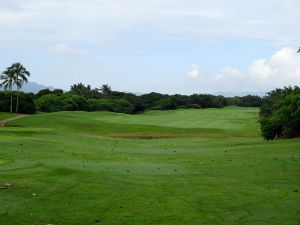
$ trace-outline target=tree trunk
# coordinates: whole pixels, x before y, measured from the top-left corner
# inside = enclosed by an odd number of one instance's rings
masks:
[[[11,102],[10,109],[10,113],[12,113],[13,101],[13,97],[12,88],[10,88],[11,96]]]
[[[17,87],[17,96],[16,109],[16,113],[18,113],[19,97],[19,87]]]

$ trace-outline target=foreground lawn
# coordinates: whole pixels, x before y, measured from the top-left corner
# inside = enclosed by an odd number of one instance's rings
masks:
[[[221,224],[240,225],[255,224],[264,225],[299,225],[300,217],[300,139],[266,142],[260,137],[257,109],[230,107],[223,109],[161,111],[152,111],[138,115],[128,115],[103,112],[90,113],[82,112],[65,112],[46,114],[39,114],[8,123],[7,127],[0,129],[0,184],[7,182],[14,184],[10,189],[0,189],[0,224],[7,225],[48,224],[61,225],[120,224],[135,225],[146,224],[177,225]]]

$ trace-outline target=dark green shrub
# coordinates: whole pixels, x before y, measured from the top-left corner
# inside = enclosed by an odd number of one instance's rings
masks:
[[[87,110],[88,106],[87,101],[82,97],[77,95],[67,94],[61,95],[51,94],[47,94],[49,95],[44,95],[37,100],[36,101],[36,106],[38,111],[47,112],[68,111]]]
[[[169,110],[176,109],[177,107],[174,101],[170,98],[164,98],[162,99],[161,99],[155,102],[153,107],[150,109],[161,110]]]
[[[282,132],[282,127],[280,122],[278,118],[262,118],[260,121],[261,125],[261,129],[262,135],[266,140],[272,140],[276,138],[279,138]]]
[[[45,95],[52,94],[52,91],[51,90],[47,88],[48,89],[43,89],[39,91],[39,92],[35,94],[35,98],[37,99]]]
[[[37,100],[36,101],[36,107],[38,111],[47,112],[52,112],[63,111],[64,109],[63,104],[62,97],[54,94],[47,94],[42,96]]]
[[[127,101],[128,100],[122,99],[115,99],[117,100],[112,100],[110,104],[111,108],[113,112],[124,113],[130,114],[133,113],[134,109],[134,105]]]
[[[89,99],[88,102],[88,107],[89,111],[108,111],[121,113],[125,113],[130,114],[134,112],[134,105],[124,99],[110,99],[106,98],[104,99]]]
[[[112,111],[111,104],[111,100],[107,99],[89,99],[88,102],[88,107],[89,111]]]
[[[65,111],[75,111],[79,110],[86,111],[88,110],[88,105],[87,101],[84,97],[76,95],[70,94],[66,94],[61,96],[63,100],[63,106]]]

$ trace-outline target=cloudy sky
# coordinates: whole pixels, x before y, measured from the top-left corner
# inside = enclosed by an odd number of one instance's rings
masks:
[[[300,0],[294,0],[147,0],[0,0],[0,69],[3,70],[13,62],[20,61],[32,74],[31,81],[60,88],[67,90],[71,84],[78,82],[90,84],[94,87],[109,83],[114,90],[141,92],[183,93],[187,94],[205,92],[211,93],[220,92],[262,92],[286,85],[300,85],[300,54],[295,53],[300,45]]]

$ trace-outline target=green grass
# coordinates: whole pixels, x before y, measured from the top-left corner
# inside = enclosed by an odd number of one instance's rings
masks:
[[[18,114],[12,113],[10,113],[0,112],[0,120],[2,120],[10,118],[15,116]]]
[[[0,129],[0,183],[10,182],[14,187],[7,189],[0,189],[0,224],[7,225],[47,224],[80,225],[100,224],[111,225],[138,225],[142,224],[181,225],[217,224],[228,225],[258,225],[299,225],[300,217],[300,140],[296,139],[267,142],[260,137],[257,108],[248,108],[229,107],[224,109],[153,111],[138,115],[128,115],[103,112],[63,112],[47,114],[39,114],[8,123],[7,127]]]

